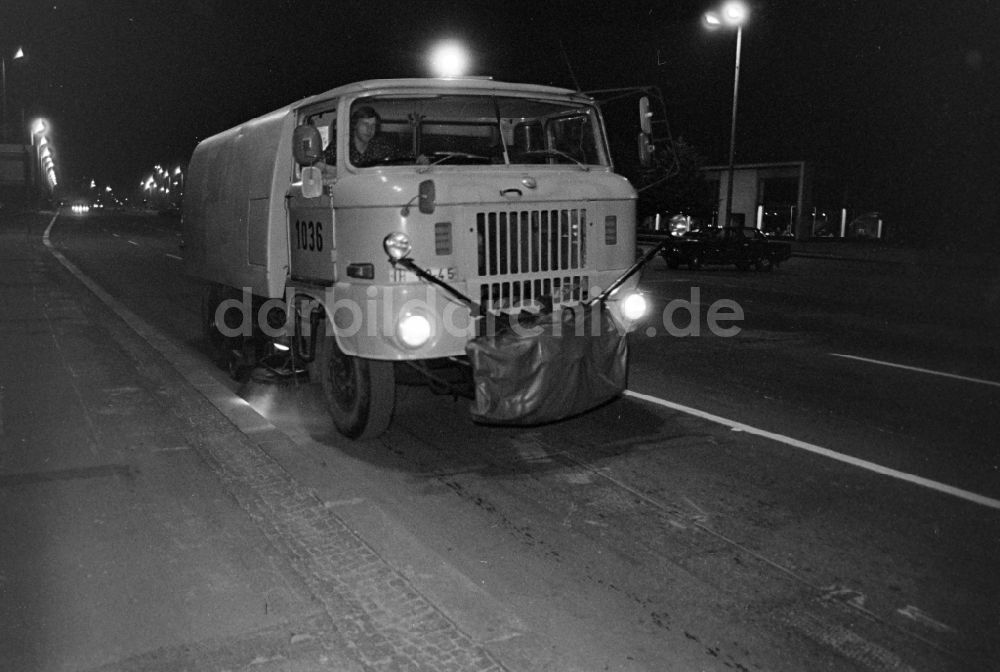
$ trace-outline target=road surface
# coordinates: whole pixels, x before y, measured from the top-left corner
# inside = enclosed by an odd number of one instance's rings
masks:
[[[313,386],[229,381],[212,363],[198,332],[198,287],[183,277],[177,220],[114,214],[81,218],[61,215],[24,234],[29,242],[49,229],[49,245],[77,274],[62,281],[98,288],[95,302],[125,321],[118,337],[133,344],[128,361],[153,361],[160,398],[134,400],[105,381],[80,391],[83,423],[109,407],[154,418],[166,408],[173,418],[200,417],[199,398],[219,406],[239,432],[212,424],[208,447],[178,429],[176,454],[193,456],[185,470],[167,469],[151,497],[171,501],[173,488],[197,482],[196,500],[231,503],[213,514],[208,504],[190,507],[190,543],[211,546],[182,564],[219,575],[240,573],[219,558],[247,557],[248,567],[276,567],[266,580],[229,592],[229,611],[212,615],[210,639],[188,622],[170,641],[205,644],[204,655],[217,655],[223,641],[247,642],[248,632],[271,632],[278,624],[255,619],[240,621],[233,605],[281,586],[286,610],[280,622],[302,623],[316,649],[374,669],[404,669],[407,655],[429,669],[442,669],[417,631],[426,621],[407,621],[392,600],[434,616],[476,669],[547,670],[990,670],[1000,642],[1000,473],[998,465],[1000,366],[995,351],[997,276],[978,268],[920,268],[798,257],[773,273],[669,271],[657,260],[641,280],[657,306],[653,320],[632,338],[629,395],[580,418],[532,429],[483,427],[469,421],[465,401],[403,386],[391,431],[375,442],[349,442],[333,432]],[[358,534],[374,572],[390,572],[414,603],[374,590],[370,603],[348,604],[325,583],[344,577],[320,550],[347,543],[348,531]],[[376,632],[408,630],[411,641],[388,638],[386,658],[365,647],[342,614]],[[144,575],[172,560],[138,553],[129,534],[112,540]],[[324,532],[281,516],[307,492],[302,517],[328,512],[335,524]],[[146,653],[166,644],[137,633],[121,650],[154,670]],[[28,521],[42,501],[11,498],[12,487],[0,487]],[[4,478],[45,472],[2,462]],[[719,324],[739,331],[712,333],[709,312],[734,318]],[[248,436],[263,462],[248,459]],[[113,521],[116,506],[94,502]],[[163,617],[154,603],[147,606],[151,622]],[[249,539],[266,562],[241,547]],[[247,402],[249,409],[232,404],[230,392]],[[108,560],[95,550],[94,567]]]

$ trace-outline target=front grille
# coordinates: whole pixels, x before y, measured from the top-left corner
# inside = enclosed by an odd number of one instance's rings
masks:
[[[533,305],[541,307],[549,303],[556,305],[563,303],[585,301],[589,298],[589,279],[585,276],[535,278],[531,280],[512,280],[480,284],[479,300],[480,304],[490,310],[494,311]]]
[[[478,276],[492,276],[567,270],[584,268],[586,263],[586,209],[552,209],[476,213],[476,226],[478,241]]]
[[[477,261],[480,304],[490,310],[514,308],[527,304],[555,304],[588,300],[589,276],[578,272],[586,268],[586,246],[587,214],[585,209],[546,209],[476,213]]]

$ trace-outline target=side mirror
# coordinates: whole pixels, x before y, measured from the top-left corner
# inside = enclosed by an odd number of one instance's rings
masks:
[[[302,176],[302,196],[305,198],[317,198],[323,194],[323,177],[322,172],[318,167],[312,166],[308,166],[302,169],[301,178]]]
[[[435,185],[433,180],[424,180],[419,184],[418,193],[418,208],[421,213],[426,214],[431,214],[435,211],[436,203]]]
[[[655,147],[649,134],[641,131],[638,136],[638,153],[640,164],[643,168],[650,168],[653,164],[653,156]]]
[[[310,125],[302,125],[295,128],[293,132],[293,155],[295,160],[299,165],[308,167],[312,166],[323,158],[322,140],[318,129]]]
[[[642,133],[647,134],[652,134],[652,113],[650,109],[650,101],[648,97],[644,96],[639,100],[639,122]]]

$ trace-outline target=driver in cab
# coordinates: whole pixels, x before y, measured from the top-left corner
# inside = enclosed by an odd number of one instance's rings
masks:
[[[353,111],[350,122],[351,128],[349,151],[350,164],[361,167],[372,166],[382,161],[400,158],[400,152],[395,142],[388,137],[379,133],[379,128],[381,120],[377,112],[371,106],[362,106]],[[335,141],[331,141],[324,153],[324,162],[330,166],[336,166]]]

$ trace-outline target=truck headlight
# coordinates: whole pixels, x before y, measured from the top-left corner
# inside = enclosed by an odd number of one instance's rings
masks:
[[[422,315],[416,314],[410,314],[403,317],[399,322],[397,326],[397,335],[399,339],[405,346],[415,349],[424,345],[430,338],[432,334],[432,327],[429,319]]]
[[[640,293],[633,293],[620,301],[619,308],[624,319],[633,322],[640,320],[646,313],[648,309],[648,304],[644,296]]]
[[[405,258],[410,252],[412,248],[409,238],[405,233],[397,231],[386,236],[383,241],[383,246],[385,251],[391,259],[396,260]]]

